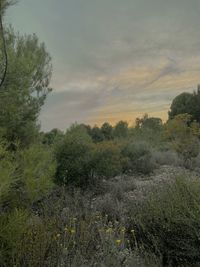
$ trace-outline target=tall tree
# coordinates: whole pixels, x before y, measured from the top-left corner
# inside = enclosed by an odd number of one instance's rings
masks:
[[[44,43],[40,44],[36,35],[28,35],[20,36],[19,34],[15,34],[12,28],[6,29],[6,41],[9,65],[8,63],[8,69],[5,81],[0,92],[0,134],[10,141],[12,142],[17,140],[26,145],[28,145],[35,137],[38,131],[37,119],[42,105],[43,105],[47,95],[52,90],[49,86],[52,71],[51,58],[47,51]]]
[[[113,129],[112,125],[107,122],[105,122],[101,127],[101,131],[103,135],[105,140],[109,140],[113,139]]]
[[[180,114],[184,114],[186,113],[191,115],[191,121],[197,120],[195,121],[200,122],[200,86],[198,86],[197,91],[195,91],[192,93],[183,93],[177,96],[172,102],[169,113],[169,119],[173,119],[176,116]]]
[[[128,133],[128,123],[125,121],[120,121],[115,125],[114,130],[114,136],[118,138],[120,138],[127,137]]]

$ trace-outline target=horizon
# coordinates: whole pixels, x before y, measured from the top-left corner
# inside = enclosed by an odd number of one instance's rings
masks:
[[[20,0],[18,4],[9,9],[6,15],[6,23],[13,25],[14,29],[22,34],[36,33],[40,41],[45,43],[48,51],[52,57],[53,69],[53,75],[51,85],[54,90],[47,98],[39,119],[43,132],[56,128],[64,130],[75,122],[93,125],[101,125],[104,121],[113,124],[123,119],[129,123],[146,113],[152,117],[159,117],[165,122],[173,98],[180,93],[194,91],[199,83],[200,57],[198,49],[200,45],[199,19],[200,4],[199,0],[181,0],[181,6],[179,0],[162,1],[158,0],[128,0],[124,1],[114,0],[71,0],[63,1],[44,0],[42,1]]]

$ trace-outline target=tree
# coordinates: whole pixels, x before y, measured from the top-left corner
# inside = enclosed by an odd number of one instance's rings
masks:
[[[113,129],[112,125],[108,124],[110,123],[105,122],[101,127],[101,131],[104,137],[104,140],[109,140],[113,139]]]
[[[17,0],[0,0],[0,9],[1,15],[4,15],[6,9],[10,6],[15,4],[16,2],[17,4]]]
[[[192,120],[191,121],[195,120],[198,122],[200,122],[200,86],[198,86],[198,89],[192,93],[183,93],[177,96],[172,102],[169,113],[169,119],[172,119],[177,115],[186,113],[191,115],[192,116]]]
[[[1,89],[0,102],[0,134],[10,142],[14,142],[17,140],[25,146],[29,144],[36,138],[39,127],[37,123],[37,119],[42,105],[43,105],[47,95],[52,90],[49,86],[52,71],[51,58],[47,51],[44,43],[40,44],[36,35],[27,35],[21,36],[15,33],[10,27],[6,32],[6,40],[8,56],[8,62],[9,62],[7,75],[4,83]]]
[[[147,129],[148,128],[154,130],[161,130],[162,126],[162,120],[159,118],[153,117],[149,117],[148,114],[146,114],[141,118],[136,118],[136,128],[143,128]]]
[[[172,102],[169,113],[169,119],[173,119],[176,115],[181,114],[186,114],[184,113],[191,114],[192,116],[193,111],[193,107],[194,107],[193,103],[194,99],[192,94],[188,93],[183,93],[179,95],[178,95]]]
[[[90,137],[91,135],[92,139],[95,143],[100,142],[104,140],[104,135],[102,133],[101,129],[97,126],[96,125],[91,129],[90,133]]]
[[[120,121],[115,125],[114,130],[114,136],[118,138],[123,138],[127,137],[128,133],[128,123],[125,121]]]
[[[44,133],[42,133],[42,143],[48,145],[53,145],[57,142],[62,140],[64,136],[64,133],[60,130],[56,128],[54,130],[53,128],[50,132]]]

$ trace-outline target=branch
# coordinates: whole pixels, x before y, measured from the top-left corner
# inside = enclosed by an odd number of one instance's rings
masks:
[[[0,83],[0,88],[2,87],[5,81],[6,76],[8,67],[8,57],[6,47],[6,43],[4,33],[2,18],[2,11],[1,0],[0,3],[0,33],[2,36],[3,47],[3,51],[5,59],[5,66],[2,79]]]

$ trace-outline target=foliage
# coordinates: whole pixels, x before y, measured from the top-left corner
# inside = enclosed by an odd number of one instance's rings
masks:
[[[40,44],[36,35],[21,35],[14,33],[13,28],[7,28],[5,33],[9,63],[7,76],[0,95],[0,258],[0,266],[32,267],[37,266],[127,266],[200,266],[200,219],[199,210],[200,196],[198,179],[180,177],[167,185],[162,182],[149,197],[150,186],[145,196],[138,197],[136,190],[143,184],[136,181],[126,173],[150,174],[158,164],[179,165],[182,159],[186,162],[193,160],[194,166],[198,167],[199,156],[200,120],[200,86],[194,94],[184,93],[174,99],[169,114],[170,120],[163,126],[161,119],[150,117],[146,114],[141,118],[137,118],[135,127],[128,128],[128,122],[120,121],[114,127],[106,122],[100,127],[74,124],[65,134],[58,129],[54,129],[47,133],[39,133],[38,116],[48,94],[52,90],[49,86],[52,68],[51,59],[44,44]],[[0,11],[3,16],[6,8],[16,1],[0,0]],[[168,150],[170,144],[175,151]],[[147,185],[148,181],[142,181]],[[95,190],[95,184],[99,191]]]
[[[95,143],[100,142],[104,140],[104,136],[101,130],[98,126],[94,126],[91,130],[90,133],[90,137],[91,135],[92,139]]]
[[[152,159],[151,152],[151,150],[148,144],[144,142],[139,142],[141,143],[127,143],[122,150],[122,153],[123,157],[127,159],[127,161],[124,161],[124,165],[123,168],[125,172],[130,171],[137,172],[145,174],[148,174],[152,172],[155,167],[155,165]]]
[[[114,130],[114,137],[119,138],[123,138],[127,137],[128,133],[128,123],[125,121],[120,121],[115,125]]]
[[[196,124],[194,123],[190,125],[191,117],[191,115],[187,114],[181,114],[176,116],[175,117],[175,118],[171,120],[166,124],[166,128],[165,132],[166,136],[170,141],[174,150],[186,161],[197,156],[199,153],[199,142],[196,136],[195,135],[199,133],[196,133]]]
[[[152,157],[154,162],[159,165],[164,165],[181,166],[182,164],[182,162],[180,158],[177,153],[173,150],[160,151],[158,150],[153,150],[152,153]]]
[[[72,126],[66,134],[63,141],[57,146],[56,151],[56,157],[58,165],[57,164],[56,180],[58,183],[71,184],[82,186],[86,185],[89,181],[91,169],[90,162],[91,157],[91,153],[93,146],[92,141],[85,128],[82,126]]]
[[[110,123],[105,122],[101,127],[101,131],[104,137],[104,140],[112,140],[113,138],[113,129],[112,125],[108,124]]]
[[[25,194],[25,198],[32,204],[40,200],[48,194],[51,190],[53,186],[53,180],[56,168],[56,164],[52,157],[52,152],[48,149],[44,149],[44,147],[40,145],[33,145],[27,149],[19,152],[19,162],[20,176],[20,180],[23,184],[23,190]]]
[[[128,230],[123,220],[115,221],[111,221],[107,214],[104,215],[99,212],[90,210],[88,204],[88,197],[82,192],[77,191],[73,194],[60,188],[57,194],[47,199],[42,204],[39,204],[38,209],[41,215],[40,217],[32,215],[27,222],[26,216],[21,216],[21,227],[23,234],[14,253],[6,259],[6,263],[11,266],[29,266],[33,267],[38,266],[92,266],[111,266],[128,267],[134,266],[138,267],[143,266],[159,266],[158,261],[153,254],[148,253],[138,248],[132,249],[127,234]]]
[[[174,183],[164,187],[160,192],[154,192],[148,201],[144,202],[142,206],[138,207],[133,215],[131,229],[136,228],[136,237],[139,242],[141,242],[144,247],[163,257],[163,266],[198,266],[200,262],[200,256],[199,252],[200,246],[199,236],[200,218],[199,212],[200,194],[199,190],[200,186],[199,180],[188,180],[181,177],[175,179]]]
[[[38,131],[37,119],[41,108],[48,93],[51,89],[49,87],[49,83],[51,75],[51,59],[46,49],[44,44],[40,44],[36,35],[28,35],[20,36],[19,34],[15,34],[13,30],[9,28],[6,33],[6,39],[8,58],[9,63],[8,67],[8,71],[4,85],[1,89],[0,108],[0,126],[2,135],[10,142],[20,141],[21,145],[26,146],[36,139]]]
[[[14,156],[13,154],[8,152],[6,148],[6,143],[5,145],[2,141],[0,144],[0,204],[4,201],[6,200],[9,195],[11,188],[16,184],[19,177],[16,176],[16,169],[17,165],[15,161],[14,160]]]
[[[162,122],[162,120],[158,118],[150,117],[146,114],[141,118],[136,118],[135,123],[135,127],[131,127],[129,130],[129,136],[136,142],[145,142],[157,149],[160,149],[165,150],[168,146],[168,145],[164,139],[163,132],[164,132],[164,128]]]
[[[9,6],[13,5],[18,1],[16,0],[0,0],[0,11],[2,15],[4,15],[6,10]]]
[[[2,144],[0,148],[0,180],[1,184],[0,189],[0,208],[1,212],[0,221],[0,266],[12,266],[15,264],[10,262],[19,252],[19,243],[24,234],[27,229],[32,207],[36,202],[40,201],[52,191],[53,187],[53,178],[55,171],[55,163],[52,157],[52,153],[47,149],[42,146],[34,145],[24,150],[19,149],[14,152],[8,151],[6,144]]]
[[[3,267],[10,266],[14,266],[14,263],[11,261],[15,258],[18,257],[19,248],[19,244],[26,230],[29,213],[27,210],[20,209],[16,209],[7,214],[2,214],[0,218],[0,245],[1,243],[0,250],[0,265]]]
[[[192,116],[192,120],[197,120],[195,121],[200,122],[200,86],[198,86],[198,88],[196,92],[190,93],[182,93],[175,98],[172,103],[171,106],[169,113],[169,119],[173,119],[176,115],[187,113],[191,115]]]
[[[112,142],[104,141],[105,142],[98,143],[94,148],[92,155],[92,168],[93,174],[97,177],[107,177],[105,178],[113,177],[121,173],[121,160],[120,149],[118,145]]]
[[[157,129],[157,131],[161,130],[162,126],[162,120],[159,118],[149,117],[148,114],[143,114],[145,115],[141,118],[136,118],[135,124],[136,124],[135,128],[140,128],[151,129],[156,131]]]
[[[63,139],[64,135],[62,131],[58,129],[54,128],[56,129],[52,129],[50,132],[42,133],[41,132],[42,142],[44,144],[50,146],[55,144]]]

